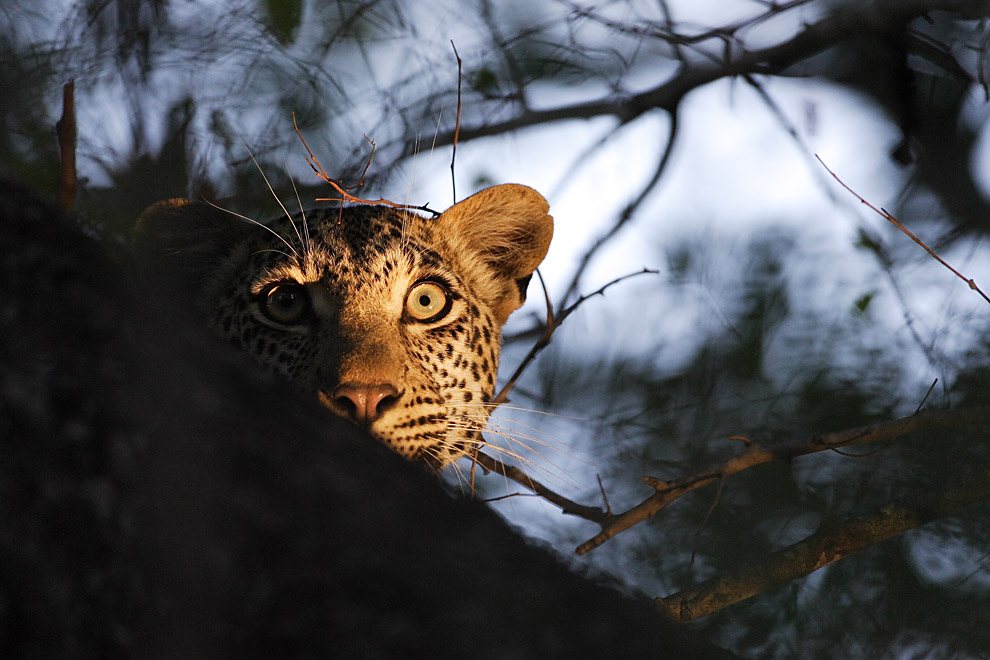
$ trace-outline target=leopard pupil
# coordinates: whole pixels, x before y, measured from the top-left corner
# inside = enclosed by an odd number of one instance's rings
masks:
[[[424,294],[420,296],[419,302],[421,306],[425,308],[430,306],[431,300],[429,296]]]

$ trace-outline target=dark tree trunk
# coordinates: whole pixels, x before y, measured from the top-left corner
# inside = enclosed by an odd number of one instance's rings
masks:
[[[649,607],[571,573],[548,554],[527,544],[481,504],[452,499],[430,478],[291,389],[259,375],[236,354],[213,342],[167,298],[137,293],[101,249],[20,188],[0,181],[0,266],[4,292],[0,305],[0,652],[3,658],[230,657],[396,658],[401,657],[542,658],[559,657],[723,657],[723,651],[703,644],[655,616]]]

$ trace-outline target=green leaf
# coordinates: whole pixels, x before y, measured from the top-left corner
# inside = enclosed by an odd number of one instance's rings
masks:
[[[882,246],[878,237],[872,235],[867,231],[861,228],[858,232],[858,236],[854,247],[870,251],[880,256],[882,250]]]
[[[865,314],[871,302],[876,295],[876,291],[871,291],[859,297],[854,303],[855,311],[859,314]]]
[[[275,37],[283,44],[291,43],[300,24],[302,12],[302,0],[262,0],[268,21],[268,27]]]
[[[486,66],[476,71],[474,86],[477,91],[483,94],[490,93],[494,93],[497,89],[497,85],[498,81],[496,73],[490,68]]]

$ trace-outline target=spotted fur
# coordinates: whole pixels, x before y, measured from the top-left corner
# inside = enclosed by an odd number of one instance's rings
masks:
[[[146,211],[139,223],[141,243],[152,246],[152,257],[182,278],[192,298],[221,336],[251,354],[268,368],[313,392],[331,410],[367,427],[372,434],[401,455],[439,469],[483,442],[481,435],[495,389],[502,326],[511,312],[521,306],[531,274],[546,254],[553,231],[546,201],[535,191],[522,185],[503,185],[484,190],[432,218],[383,206],[357,206],[313,211],[294,219],[283,218],[263,227],[203,203],[178,200],[162,202]]]

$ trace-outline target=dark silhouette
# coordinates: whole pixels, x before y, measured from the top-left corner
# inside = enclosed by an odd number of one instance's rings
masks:
[[[66,225],[52,210],[12,184],[0,183],[0,261],[5,293],[0,305],[0,656],[5,658],[250,657],[395,658],[730,657],[657,617],[647,606],[570,572],[547,553],[523,541],[483,505],[449,497],[432,478],[285,385],[268,380],[240,355],[208,338],[177,301],[135,292],[98,246]]]

